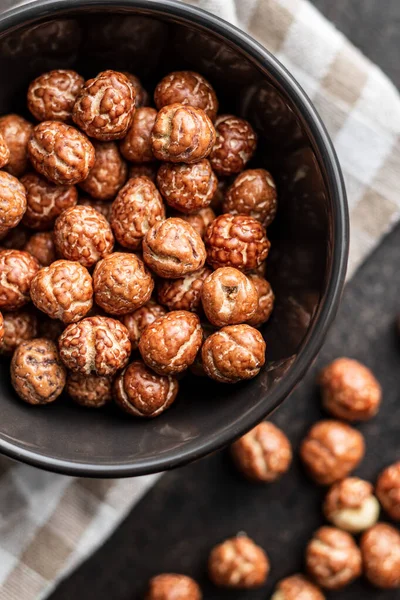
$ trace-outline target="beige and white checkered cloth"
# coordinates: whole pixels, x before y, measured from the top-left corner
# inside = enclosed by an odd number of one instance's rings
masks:
[[[370,63],[305,0],[191,0],[191,4],[201,6],[245,29],[275,54],[294,75],[313,100],[333,138],[346,179],[351,217],[352,236],[349,272],[353,273],[360,262],[397,220],[400,212],[400,100],[398,92],[377,67]],[[50,474],[0,458],[0,600],[31,600],[45,597],[67,573],[74,569],[108,537],[136,502],[155,481],[156,476],[124,480],[86,480]]]

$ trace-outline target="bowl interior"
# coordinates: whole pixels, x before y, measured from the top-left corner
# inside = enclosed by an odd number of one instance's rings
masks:
[[[248,118],[259,133],[258,152],[251,166],[268,168],[278,181],[279,215],[269,232],[272,243],[267,275],[276,294],[276,308],[270,321],[263,330],[267,343],[268,361],[261,374],[250,382],[234,386],[225,386],[189,375],[182,381],[179,399],[173,407],[155,420],[129,419],[111,407],[101,411],[84,410],[63,399],[53,405],[32,408],[19,401],[9,383],[9,362],[0,363],[0,448],[13,456],[49,468],[74,473],[106,475],[125,475],[160,470],[209,451],[242,433],[274,408],[287,394],[316,352],[321,336],[321,319],[326,318],[338,289],[332,291],[332,278],[338,278],[343,261],[344,230],[339,231],[330,160],[310,123],[312,119],[299,104],[295,94],[284,90],[279,72],[261,63],[256,51],[251,53],[228,36],[223,40],[218,22],[211,27],[207,21],[190,22],[185,14],[178,15],[176,8],[159,10],[152,4],[152,11],[145,11],[139,6],[86,6],[61,11],[54,19],[54,11],[47,10],[29,21],[0,33],[0,71],[8,76],[0,89],[0,114],[11,111],[26,114],[25,97],[28,82],[40,73],[53,68],[74,68],[87,78],[106,68],[130,71],[140,76],[151,92],[157,81],[169,71],[187,68],[200,71],[211,81],[219,96],[222,112],[231,112]]]

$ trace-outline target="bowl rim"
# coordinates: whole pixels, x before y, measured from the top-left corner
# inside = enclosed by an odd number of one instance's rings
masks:
[[[35,4],[29,4],[6,9],[0,16],[0,34],[12,28],[46,17],[53,18],[87,8],[96,9],[138,9],[143,14],[165,16],[186,23],[191,22],[224,38],[238,47],[261,66],[266,67],[275,80],[291,98],[315,141],[325,168],[327,184],[331,192],[333,216],[333,229],[336,242],[332,250],[331,267],[322,306],[319,310],[314,326],[305,339],[296,359],[284,379],[270,394],[268,409],[262,404],[240,421],[240,425],[234,425],[221,434],[211,433],[206,440],[199,438],[187,449],[178,448],[171,451],[167,457],[154,457],[121,463],[102,465],[86,462],[77,462],[53,457],[20,447],[17,443],[0,439],[0,452],[12,458],[46,470],[69,475],[92,477],[128,477],[161,472],[189,463],[223,447],[245,433],[279,406],[289,395],[304,376],[321,347],[328,329],[336,314],[345,280],[349,243],[349,217],[344,182],[337,156],[326,129],[311,101],[295,79],[275,56],[249,35],[226,21],[202,9],[173,0],[59,0],[36,0]]]

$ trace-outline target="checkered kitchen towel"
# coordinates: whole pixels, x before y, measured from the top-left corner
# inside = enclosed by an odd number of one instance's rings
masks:
[[[339,155],[347,185],[351,216],[352,235],[350,274],[400,216],[400,99],[396,90],[378,68],[369,62],[305,0],[191,0],[191,4],[202,7],[245,29],[276,55],[296,77],[314,102],[330,132]],[[50,474],[0,458],[0,600],[31,600],[45,597],[66,574],[75,568],[109,536],[136,502],[156,480],[157,476],[120,480],[86,480]],[[2,0],[7,5],[15,4],[15,0]]]

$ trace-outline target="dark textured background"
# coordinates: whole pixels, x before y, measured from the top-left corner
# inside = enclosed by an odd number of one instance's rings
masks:
[[[278,483],[268,486],[259,486],[245,482],[232,468],[226,452],[222,452],[182,469],[166,474],[135,508],[106,544],[54,592],[51,600],[85,600],[89,597],[98,600],[140,600],[148,577],[158,572],[182,571],[196,577],[203,587],[205,600],[229,599],[262,600],[268,598],[277,579],[301,569],[304,547],[312,532],[322,521],[320,509],[323,492],[308,481],[296,459],[291,471]],[[368,260],[347,287],[338,317],[314,369],[273,418],[288,434],[295,448],[311,423],[321,416],[318,399],[313,380],[319,366],[341,354],[359,358],[372,368],[383,385],[384,399],[382,410],[376,419],[360,427],[367,437],[367,454],[357,474],[373,480],[382,467],[399,458],[400,386],[400,345],[393,326],[394,315],[400,308],[400,272],[398,261],[400,254],[400,227],[398,227]],[[314,4],[330,19],[366,54],[400,85],[400,63],[397,56],[400,43],[400,0],[314,0]],[[243,529],[266,549],[271,559],[272,569],[268,585],[261,590],[247,593],[221,592],[210,585],[205,574],[206,557],[212,545]],[[343,600],[399,600],[399,592],[377,592],[361,581],[331,596]]]

